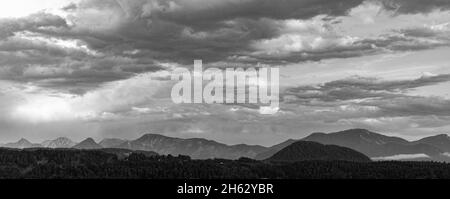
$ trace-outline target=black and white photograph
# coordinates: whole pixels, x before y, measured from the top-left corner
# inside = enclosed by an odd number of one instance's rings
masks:
[[[246,192],[253,194],[270,194],[277,191],[276,185],[263,180],[390,179],[450,179],[450,0],[0,0],[0,180],[119,180],[181,180],[173,190],[174,194],[199,194],[201,199],[213,193]],[[226,184],[222,186],[193,186],[183,182],[194,179],[207,180],[257,180],[257,184]]]

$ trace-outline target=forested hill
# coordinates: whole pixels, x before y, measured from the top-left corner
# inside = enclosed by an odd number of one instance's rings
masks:
[[[346,178],[441,178],[450,179],[450,165],[444,163],[422,162],[360,162],[334,161],[303,161],[288,163],[273,163],[253,160],[245,158],[234,160],[215,159],[211,160],[194,160],[186,156],[160,156],[152,153],[146,154],[137,152],[121,151],[84,150],[64,149],[28,149],[24,150],[10,149],[0,149],[0,178],[31,178],[44,179],[55,178],[59,179],[76,178],[121,178],[172,179],[219,179],[223,178],[242,179],[259,179],[263,178],[276,179],[295,179]],[[117,152],[124,156],[118,157]]]
[[[292,162],[311,160],[326,160],[330,161],[337,160],[357,162],[369,162],[372,160],[363,154],[349,148],[332,145],[325,145],[318,143],[314,142],[302,141],[298,141],[284,148],[268,159],[271,161]]]

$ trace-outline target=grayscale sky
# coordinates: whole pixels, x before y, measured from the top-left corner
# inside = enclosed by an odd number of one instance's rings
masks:
[[[313,132],[327,132],[355,128],[363,128],[408,139],[450,132],[450,1],[442,0],[131,0],[0,0],[0,142],[9,142],[24,137],[36,142],[56,137],[65,136],[77,141],[87,137],[98,139],[109,137],[133,139],[145,133],[156,133],[179,137],[202,137],[230,144],[241,143],[271,145],[289,138],[301,138]],[[169,96],[174,82],[170,81],[171,71],[181,67],[192,68],[194,59],[202,59],[206,67],[250,67],[258,63],[280,67],[281,109],[274,115],[261,115],[257,107],[236,105],[174,104]]]

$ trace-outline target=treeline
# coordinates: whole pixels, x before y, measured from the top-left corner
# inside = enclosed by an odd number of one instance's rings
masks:
[[[0,178],[34,178],[43,179],[56,178],[60,179],[73,178],[129,178],[138,179],[142,178],[149,179],[259,179],[263,178],[276,179],[304,179],[343,178],[372,179],[393,178],[397,179],[408,178],[441,178],[450,179],[450,165],[445,163],[429,162],[369,162],[363,163],[339,161],[307,161],[291,163],[278,163],[264,162],[243,158],[236,160],[225,160],[221,159],[207,160],[193,160],[186,156],[150,156],[140,153],[133,153],[122,156],[97,150],[51,150],[47,149],[21,150],[0,149]]]

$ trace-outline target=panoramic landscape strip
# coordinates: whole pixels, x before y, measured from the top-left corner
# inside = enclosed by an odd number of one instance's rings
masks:
[[[446,178],[450,177],[450,139],[447,135],[428,137],[412,142],[396,137],[389,137],[362,129],[352,129],[345,131],[330,133],[314,133],[302,139],[291,140],[269,147],[250,145],[227,145],[210,140],[196,138],[190,139],[173,138],[155,134],[147,134],[135,140],[105,139],[98,143],[89,138],[79,143],[74,142],[67,138],[59,138],[39,144],[33,144],[23,138],[15,143],[4,144],[0,152],[0,178],[29,178],[84,179],[103,178],[120,179],[125,178],[172,179],[311,179],[349,178],[354,179],[389,179]]]

